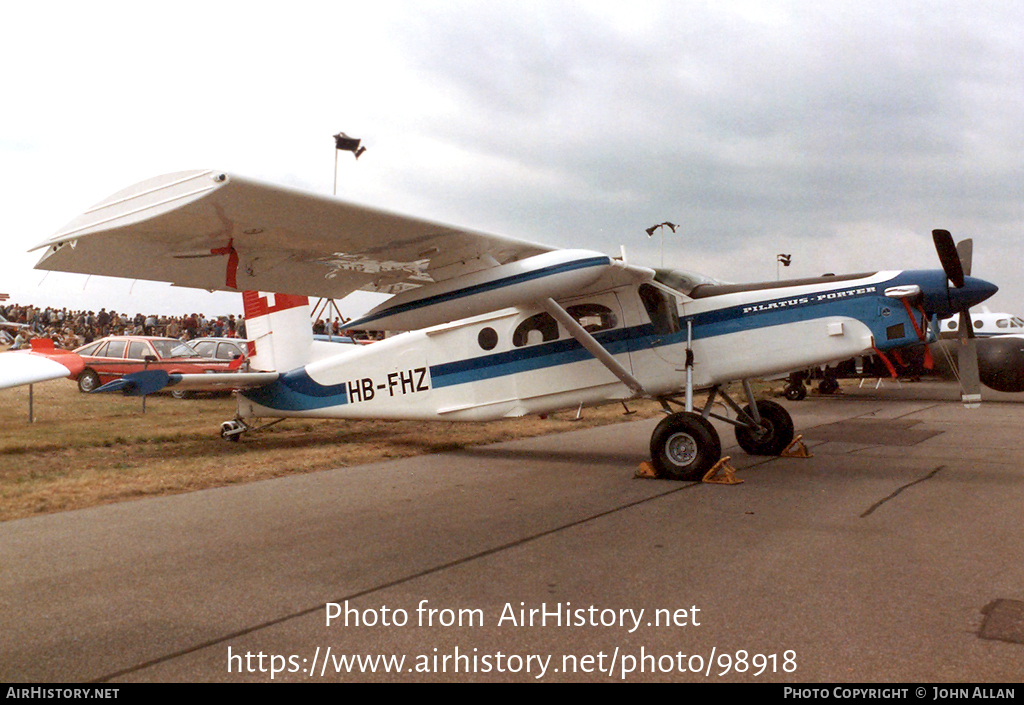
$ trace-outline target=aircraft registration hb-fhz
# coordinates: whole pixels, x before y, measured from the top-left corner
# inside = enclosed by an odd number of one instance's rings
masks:
[[[642,397],[658,400],[668,414],[657,426],[650,441],[653,464],[662,477],[697,480],[721,458],[721,443],[710,416],[733,424],[739,445],[750,454],[778,454],[794,439],[793,419],[779,403],[755,399],[748,380],[923,341],[935,335],[931,320],[965,312],[998,290],[986,281],[966,276],[949,232],[933,231],[942,271],[887,271],[757,284],[729,284],[680,270],[646,268],[591,250],[564,250],[437,224],[206,169],[165,175],[128,187],[87,211],[37,248],[45,251],[36,268],[169,282],[179,286],[243,292],[248,337],[256,342],[249,373],[225,374],[223,385],[238,389],[236,418],[222,425],[222,435],[234,439],[266,419],[308,417],[437,420],[491,420]],[[320,346],[312,339],[307,297],[340,298],[357,289],[394,294],[347,328],[403,332],[369,346]],[[209,375],[172,375],[154,369],[108,384],[132,394],[148,394],[167,385],[209,387]],[[977,369],[961,362],[965,401],[980,401]],[[746,406],[728,395],[727,384],[742,381]],[[718,397],[735,411],[732,419],[711,412]],[[710,390],[706,403],[695,411],[694,390]]]

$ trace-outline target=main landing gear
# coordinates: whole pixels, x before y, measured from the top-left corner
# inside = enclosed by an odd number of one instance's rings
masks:
[[[722,454],[720,437],[708,419],[713,418],[735,425],[737,442],[746,453],[753,455],[779,455],[794,439],[794,428],[791,416],[781,405],[767,400],[755,401],[749,383],[744,380],[744,387],[749,404],[741,408],[720,386],[713,387],[702,411],[673,411],[671,404],[681,405],[677,396],[661,397],[661,404],[669,415],[658,424],[651,437],[651,454],[654,467],[660,476],[675,480],[698,481],[718,462]],[[719,395],[737,413],[737,419],[731,419],[711,412],[712,406]]]

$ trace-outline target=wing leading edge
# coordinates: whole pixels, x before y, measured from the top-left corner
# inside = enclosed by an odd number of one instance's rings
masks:
[[[36,248],[45,250],[36,268],[168,282],[179,286],[218,290],[251,290],[340,299],[358,288],[397,295],[357,323],[380,329],[406,330],[467,317],[490,310],[599,291],[653,278],[654,270],[630,266],[593,250],[563,250],[449,226],[347,203],[335,199],[208,170],[169,174],[136,184],[94,206]]]
[[[439,224],[348,203],[328,197],[255,181],[211,169],[163,175],[131,186],[91,208],[34,249],[45,250],[36,268],[167,282],[181,286],[217,290],[262,290],[338,299],[357,289],[395,293],[548,252],[554,248]]]

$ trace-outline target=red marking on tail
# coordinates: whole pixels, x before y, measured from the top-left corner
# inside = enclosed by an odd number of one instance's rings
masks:
[[[274,306],[269,305],[268,296],[260,296],[259,292],[253,291],[243,291],[243,298],[245,319],[250,319],[276,312],[308,305],[308,297],[284,294],[274,294]]]

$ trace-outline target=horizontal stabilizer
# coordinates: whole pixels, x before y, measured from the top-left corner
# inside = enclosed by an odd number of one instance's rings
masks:
[[[165,370],[154,369],[136,372],[111,381],[92,391],[95,393],[120,391],[126,395],[133,396],[143,396],[159,391],[168,385],[170,376]]]
[[[222,373],[190,374],[168,373],[163,370],[156,369],[132,373],[107,383],[94,390],[94,392],[113,392],[118,391],[131,396],[140,396],[155,393],[167,387],[174,387],[178,389],[209,390],[227,390],[259,387],[273,382],[280,376],[277,372],[259,373]]]

